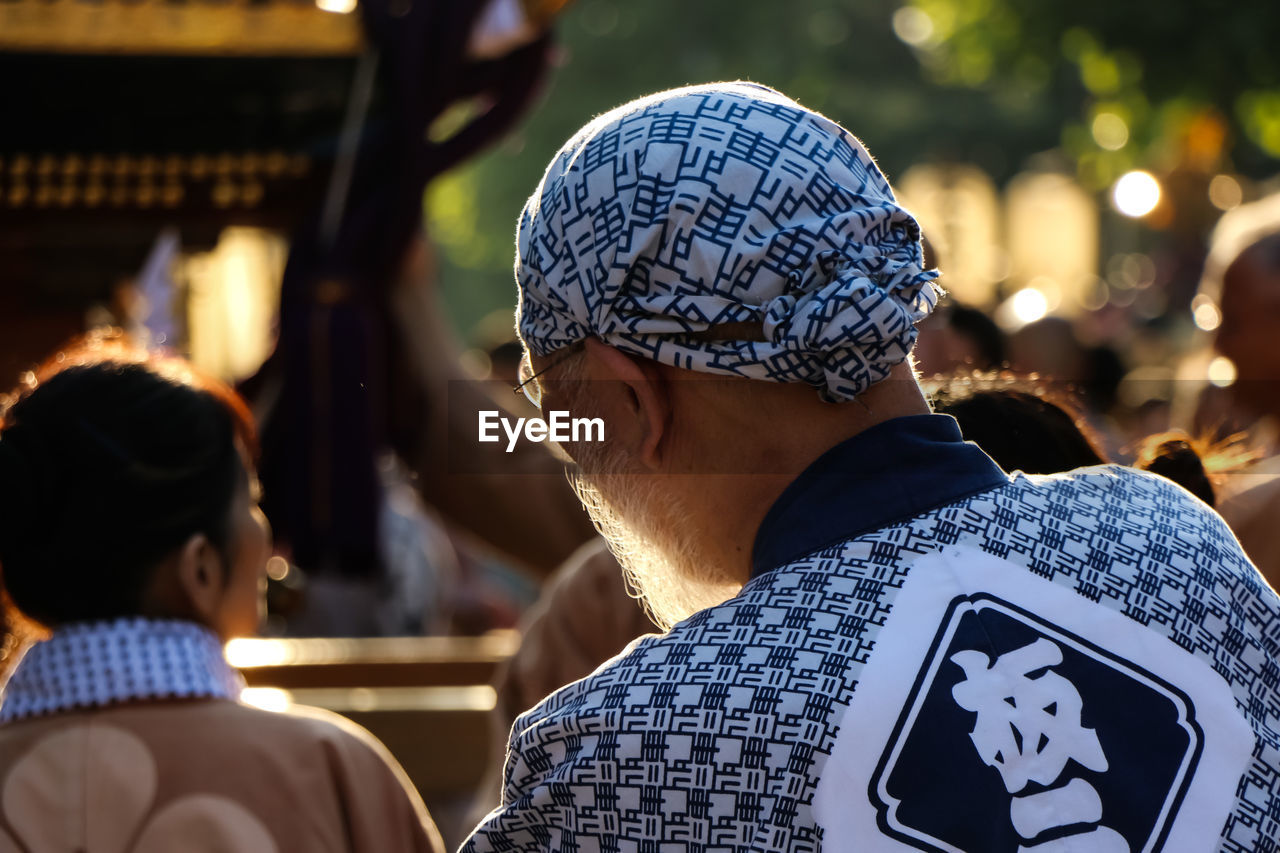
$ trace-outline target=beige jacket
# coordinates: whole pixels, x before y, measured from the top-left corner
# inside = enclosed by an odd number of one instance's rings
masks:
[[[317,711],[273,713],[220,698],[148,702],[20,720],[0,726],[0,852],[51,853],[172,853],[182,851],[241,853],[442,851],[443,847],[421,801],[387,751],[368,732],[337,716]]]
[[[243,681],[224,661],[218,637],[192,622],[136,619],[66,626],[28,650],[4,689],[0,721],[0,853],[434,853],[444,848],[422,802],[393,758],[368,732],[338,716],[314,710],[274,713],[235,702]]]

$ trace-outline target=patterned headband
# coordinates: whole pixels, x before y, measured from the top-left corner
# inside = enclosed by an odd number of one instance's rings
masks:
[[[916,338],[915,325],[937,304],[936,271],[923,271],[919,226],[896,202],[888,183],[860,142],[837,124],[766,87],[745,83],[720,83],[662,92],[615,109],[588,124],[559,152],[522,212],[515,273],[521,290],[516,323],[529,348],[542,356],[592,335],[623,351],[682,368],[772,381],[809,383],[828,401],[853,399],[905,360]],[[761,330],[754,340],[717,340],[716,327],[748,323]]]

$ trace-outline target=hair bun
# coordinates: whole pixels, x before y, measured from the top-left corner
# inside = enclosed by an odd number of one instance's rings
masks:
[[[1145,441],[1135,467],[1163,476],[1184,487],[1211,507],[1216,506],[1216,493],[1205,469],[1203,460],[1193,441],[1177,430],[1150,437]]]

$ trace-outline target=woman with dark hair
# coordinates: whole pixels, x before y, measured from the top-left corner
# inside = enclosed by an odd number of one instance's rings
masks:
[[[339,717],[316,712],[270,713],[236,702],[242,682],[221,655],[226,639],[256,631],[271,535],[257,506],[253,422],[242,400],[223,384],[199,376],[183,361],[139,352],[100,336],[58,355],[26,382],[0,411],[0,562],[9,623],[29,624],[49,638],[33,645],[14,670],[0,704],[0,850],[252,851],[322,850],[431,851],[442,847],[423,805],[385,749],[365,731]]]
[[[1069,397],[1055,392],[1049,384],[1025,379],[1004,379],[993,376],[976,375],[950,378],[931,393],[934,411],[956,417],[965,440],[974,442],[1007,471],[1021,471],[1028,474],[1049,474],[1068,471],[1079,467],[1106,464],[1107,460],[1091,430]]]
[[[1099,440],[1074,401],[1074,396],[1041,379],[976,374],[935,381],[931,396],[935,411],[955,417],[966,440],[976,443],[1005,470],[1036,474],[1050,474],[1109,462]],[[1208,469],[1229,470],[1245,461],[1229,440],[1215,444],[1193,439],[1180,431],[1175,430],[1146,437],[1140,443],[1133,467],[1163,476],[1189,491],[1212,508],[1216,503],[1215,489]]]

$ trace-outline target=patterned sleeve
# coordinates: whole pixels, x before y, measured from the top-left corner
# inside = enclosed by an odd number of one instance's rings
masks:
[[[497,850],[505,851],[554,850],[565,849],[566,834],[573,836],[575,799],[574,784],[582,765],[594,765],[598,735],[565,737],[565,730],[581,729],[571,723],[566,726],[540,714],[541,706],[521,716],[514,724],[504,767],[501,804],[482,821],[462,847],[463,853]]]

